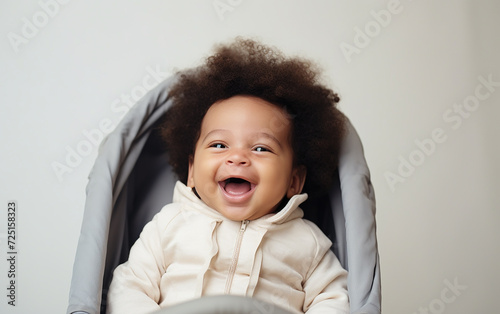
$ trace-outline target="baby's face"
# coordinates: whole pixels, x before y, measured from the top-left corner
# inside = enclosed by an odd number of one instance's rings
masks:
[[[196,144],[194,157],[190,162],[188,178],[188,186],[195,187],[198,194],[205,203],[229,219],[238,221],[256,219],[274,211],[284,196],[290,197],[301,192],[305,178],[305,170],[293,167],[293,150],[291,144],[291,123],[285,111],[259,98],[248,96],[236,96],[219,102],[211,106],[203,119],[199,138]]]

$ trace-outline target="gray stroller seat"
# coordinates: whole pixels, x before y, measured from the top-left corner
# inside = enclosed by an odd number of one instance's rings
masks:
[[[80,237],[75,258],[67,313],[85,313],[90,314],[105,313],[107,292],[111,281],[113,270],[128,259],[129,251],[146,223],[166,204],[172,201],[172,193],[176,178],[167,162],[167,153],[160,139],[157,128],[171,103],[167,93],[177,77],[173,76],[161,83],[133,106],[113,132],[101,144],[95,164],[90,174],[86,191],[87,195]],[[306,218],[316,223],[333,242],[332,249],[345,269],[349,270],[348,285],[351,313],[381,313],[381,295],[379,260],[377,248],[374,193],[360,138],[348,121],[348,133],[343,143],[336,180],[329,193],[307,201],[301,206],[306,214]],[[202,306],[200,313],[226,313],[215,310],[211,312],[208,307]],[[247,313],[233,308],[231,313]]]

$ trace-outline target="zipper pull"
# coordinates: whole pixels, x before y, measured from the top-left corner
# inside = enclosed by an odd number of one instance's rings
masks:
[[[246,228],[250,221],[248,220],[243,220],[240,228],[240,231],[243,232],[247,229]]]

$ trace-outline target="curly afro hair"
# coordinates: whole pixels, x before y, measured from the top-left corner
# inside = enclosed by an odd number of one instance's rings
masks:
[[[333,183],[341,141],[345,131],[345,117],[336,107],[340,97],[330,89],[319,83],[319,72],[310,61],[299,58],[286,58],[281,52],[252,40],[238,38],[230,44],[218,46],[214,55],[208,57],[202,66],[180,73],[179,79],[172,88],[169,95],[174,101],[166,114],[160,130],[169,152],[169,161],[181,181],[186,183],[188,172],[189,158],[193,156],[204,116],[211,105],[218,101],[230,98],[236,95],[248,95],[258,97],[286,110],[292,119],[292,145],[295,165],[304,165],[308,171],[303,191],[312,196],[326,191]]]

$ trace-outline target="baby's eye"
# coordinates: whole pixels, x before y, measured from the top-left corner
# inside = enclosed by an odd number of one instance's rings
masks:
[[[255,148],[255,151],[260,152],[269,152],[270,150],[268,148],[260,146],[259,146]]]
[[[226,148],[226,146],[224,144],[220,143],[215,143],[210,146],[211,147],[221,149]]]

